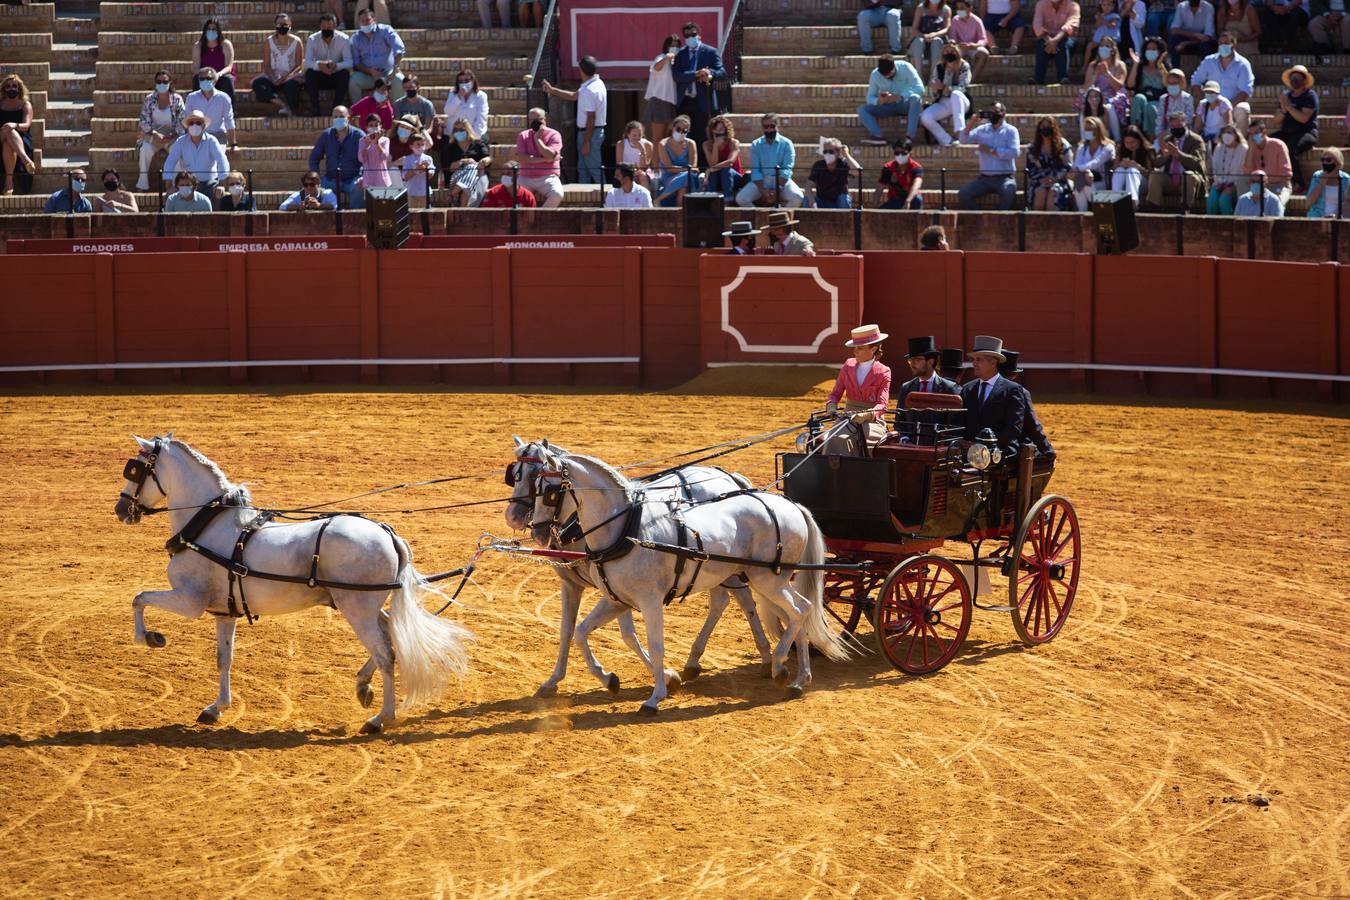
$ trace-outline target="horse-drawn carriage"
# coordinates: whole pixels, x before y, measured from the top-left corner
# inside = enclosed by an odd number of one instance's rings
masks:
[[[1010,614],[1018,635],[1025,644],[1047,643],[1057,635],[1071,610],[1079,574],[1081,541],[1075,509],[1066,498],[1044,493],[1054,465],[1027,447],[1005,457],[988,433],[969,445],[963,440],[962,409],[948,407],[958,398],[936,394],[909,395],[912,407],[897,413],[896,430],[864,457],[811,453],[826,420],[813,416],[799,452],[778,454],[785,495],[811,510],[825,535],[832,568],[825,571],[825,600],[828,611],[846,632],[855,632],[865,612],[876,629],[878,648],[895,667],[912,675],[938,671],[956,656],[968,633],[974,607]],[[1007,579],[1007,604],[980,603],[979,597],[990,593],[996,579]],[[970,548],[970,557],[950,558],[937,552],[948,541],[962,541]]]

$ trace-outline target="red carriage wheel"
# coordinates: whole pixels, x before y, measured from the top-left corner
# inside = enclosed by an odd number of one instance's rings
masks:
[[[843,633],[853,634],[860,622],[863,605],[867,603],[867,592],[863,574],[856,572],[845,572],[826,570],[824,574],[824,602],[827,615],[831,622],[838,625]]]
[[[1021,640],[1028,645],[1047,643],[1057,635],[1069,615],[1076,591],[1081,557],[1081,542],[1079,525],[1074,508],[1066,498],[1048,494],[1035,504],[1020,525],[1011,549],[1010,558],[1017,561],[1017,570],[1009,580],[1009,602],[1013,624]]]
[[[876,628],[879,648],[893,666],[909,674],[924,674],[938,671],[955,657],[966,637],[971,623],[973,608],[971,593],[963,573],[954,563],[936,555],[922,555],[907,560],[891,572],[882,587],[877,601]]]

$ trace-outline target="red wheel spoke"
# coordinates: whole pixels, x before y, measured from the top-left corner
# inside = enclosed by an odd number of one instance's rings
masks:
[[[1029,627],[1031,618],[1035,604],[1035,598],[1034,595],[1026,606],[1022,619],[1024,627]],[[1032,587],[1028,589],[1028,593],[1033,593],[1039,589],[1039,580]],[[1025,593],[1022,599],[1026,599]],[[1019,603],[1019,609],[1023,604]]]
[[[1063,617],[1063,608],[1055,591],[1053,582],[1047,582],[1047,592],[1050,600],[1052,601],[1056,611],[1056,620]]]
[[[954,591],[958,591],[959,587],[957,583],[953,582],[946,590],[936,596],[927,598],[930,606],[936,603]]]
[[[932,611],[938,613],[943,613],[963,606],[964,602],[964,598],[960,598],[941,608],[936,607],[932,607]]]
[[[1066,512],[1061,511],[1059,521],[1049,541],[1051,545],[1056,545],[1064,527],[1068,523],[1069,518]]]
[[[1035,581],[1023,591],[1016,605],[1020,610],[1026,604],[1028,596],[1036,587],[1039,581]]]
[[[958,628],[944,621],[939,621],[934,628],[939,626],[947,629],[953,632],[959,632]]]

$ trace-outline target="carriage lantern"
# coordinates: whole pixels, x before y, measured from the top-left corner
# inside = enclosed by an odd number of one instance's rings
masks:
[[[993,465],[997,465],[1002,459],[1002,453],[997,444],[997,440],[991,429],[985,428],[976,438],[967,451],[967,461],[974,468],[983,471]]]

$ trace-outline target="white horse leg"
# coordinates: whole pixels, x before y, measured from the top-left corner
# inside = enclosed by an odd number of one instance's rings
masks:
[[[589,671],[611,692],[618,692],[621,683],[614,673],[605,671],[594,655],[589,646],[588,640],[591,633],[621,615],[627,608],[615,603],[603,594],[598,603],[576,628],[574,641],[581,652]]]
[[[356,691],[358,700],[364,708],[370,708],[374,700],[374,693],[371,687],[371,681],[376,668],[375,658],[371,656],[358,672],[356,679]],[[388,611],[382,609],[380,613],[380,627],[388,640],[389,617]]]
[[[219,683],[218,695],[214,703],[202,710],[197,719],[198,724],[213,725],[219,721],[221,711],[229,706],[232,701],[230,679],[237,620],[232,617],[216,617],[217,664]]]
[[[748,623],[757,649],[761,657],[764,674],[768,676],[771,666],[771,660],[772,648],[762,623],[762,618],[757,611],[757,605],[752,594],[748,588],[738,588],[731,591],[742,611]],[[776,626],[778,621],[776,613],[773,618]]]
[[[572,639],[576,626],[582,587],[569,578],[564,577],[560,579],[561,587],[561,610],[559,640],[557,660],[552,674],[535,692],[535,697],[548,697],[556,695],[558,684],[565,676]]]
[[[709,590],[709,610],[704,623],[691,648],[690,654],[681,672],[682,678],[687,681],[698,677],[702,671],[700,662],[710,636],[725,610],[730,600],[727,590],[719,585]]]
[[[627,645],[639,658],[652,676],[656,677],[657,671],[647,651],[642,645],[637,634],[631,610],[625,608],[618,618],[618,626],[622,637]],[[672,669],[665,669],[664,673],[668,690],[673,690],[682,685],[683,681],[681,675]]]
[[[366,592],[347,592],[333,591],[335,605],[351,626],[358,639],[371,655],[371,659],[380,672],[382,681],[382,705],[380,711],[361,726],[361,734],[380,733],[385,725],[395,718],[394,652],[386,627],[381,623],[383,596]]]
[[[178,590],[150,591],[138,593],[132,602],[134,626],[134,643],[157,648],[165,647],[166,639],[161,633],[146,630],[144,620],[144,608],[152,605],[191,619],[199,618],[205,611],[209,602],[205,598]]]
[[[643,611],[643,615],[654,673],[664,672],[664,605],[658,600]],[[668,694],[666,677],[654,677],[654,689],[652,695],[639,709],[640,714],[653,716],[657,713],[659,704]]]

